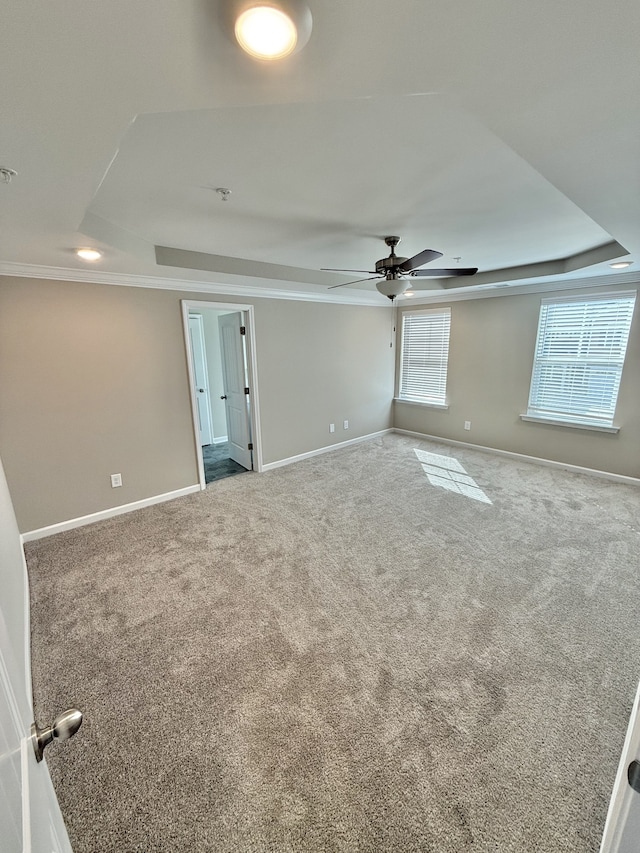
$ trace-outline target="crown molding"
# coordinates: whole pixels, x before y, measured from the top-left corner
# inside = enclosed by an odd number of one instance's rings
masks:
[[[543,293],[577,289],[585,289],[605,287],[616,287],[640,284],[640,271],[636,271],[568,279],[561,276],[543,281],[531,282],[520,284],[516,282],[512,283],[489,284],[458,291],[452,290],[444,290],[425,295],[403,298],[398,304],[403,308],[415,305],[424,305],[509,296],[516,296],[534,293]]]
[[[199,281],[120,273],[9,262],[0,262],[0,276],[8,276],[166,290],[181,292],[300,301],[385,308],[389,307],[387,301],[381,302],[379,293],[343,289],[340,294],[310,292],[237,284]],[[489,284],[467,287],[463,290],[447,289],[412,297],[403,297],[395,303],[402,308],[418,305],[425,305],[566,290],[635,285],[640,283],[640,270],[619,273],[568,279],[562,276],[549,278],[544,281]]]
[[[311,292],[237,284],[198,281],[100,271],[28,264],[13,262],[0,262],[0,276],[7,276],[132,287],[167,290],[182,292],[274,299],[389,308],[387,302],[381,302],[379,293],[346,291],[340,294]]]

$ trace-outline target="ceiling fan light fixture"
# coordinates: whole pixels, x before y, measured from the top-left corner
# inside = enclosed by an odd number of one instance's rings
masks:
[[[408,281],[400,278],[386,278],[383,280],[376,283],[376,287],[380,293],[393,300],[398,296],[404,294],[409,287]]]
[[[244,51],[254,58],[265,60],[274,60],[281,59],[299,50],[308,41],[311,31],[311,14],[307,6],[300,0],[280,0],[276,2],[269,0],[250,0],[234,4],[234,34],[237,41]]]

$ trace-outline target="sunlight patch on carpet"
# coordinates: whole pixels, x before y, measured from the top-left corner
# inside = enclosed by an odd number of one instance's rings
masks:
[[[492,502],[471,476],[466,471],[459,461],[453,457],[436,454],[415,448],[414,451],[423,468],[430,483],[434,486],[446,489],[485,503],[492,504]]]

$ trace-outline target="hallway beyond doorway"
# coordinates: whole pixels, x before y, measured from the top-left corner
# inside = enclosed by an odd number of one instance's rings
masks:
[[[229,458],[228,442],[208,445],[202,447],[203,460],[206,484],[241,473],[245,473],[248,470],[233,460]]]

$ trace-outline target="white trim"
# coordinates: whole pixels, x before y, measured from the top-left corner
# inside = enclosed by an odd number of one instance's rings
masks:
[[[228,436],[222,436],[217,438],[213,437],[212,444],[216,445],[226,443],[228,440]]]
[[[393,403],[400,403],[405,405],[444,410],[448,410],[450,406],[446,403],[443,404],[439,403],[433,403],[422,401],[417,401],[409,400],[398,397],[393,397]]]
[[[609,291],[598,294],[586,294],[591,301],[627,298],[633,295],[634,299],[637,295],[637,288],[632,290],[616,291]],[[541,304],[553,304],[578,302],[585,297],[580,294],[573,294],[564,297],[558,296],[546,297],[541,300]]]
[[[7,276],[102,284],[234,296],[341,304],[360,305],[383,308],[388,308],[388,300],[382,301],[378,292],[358,291],[341,289],[339,294],[280,289],[274,287],[204,281],[110,272],[93,269],[81,269],[39,265],[5,261],[0,263],[0,276]],[[423,305],[497,297],[568,290],[581,287],[588,288],[634,284],[640,283],[640,271],[636,270],[572,279],[558,277],[510,283],[500,282],[457,289],[444,289],[429,294],[415,295],[397,305],[402,310],[412,305]]]
[[[363,442],[387,434],[394,432],[393,427],[341,442],[337,444],[327,446],[273,462],[267,463],[263,465],[262,471],[267,471],[288,465],[312,457],[330,452]]]
[[[25,673],[26,673],[25,683],[27,692],[27,704],[33,717],[33,695],[32,672],[31,645],[31,603],[28,568],[24,551],[24,541],[20,535],[20,548],[22,560],[24,591],[24,614],[23,614],[25,634],[23,645]]]
[[[55,534],[133,511],[201,491],[200,483],[186,487],[126,504],[117,506],[94,513],[22,533],[21,538],[23,543],[41,539]]]
[[[398,306],[402,312],[416,305],[425,305],[508,296],[516,296],[536,293],[559,292],[581,288],[585,289],[626,286],[640,283],[640,273],[637,269],[633,271],[620,274],[595,276],[587,278],[566,279],[556,278],[544,281],[508,284],[503,283],[479,285],[477,288],[470,286],[458,289],[444,289],[422,296],[415,295],[408,300],[400,302]]]
[[[183,333],[186,353],[188,381],[189,385],[189,396],[191,407],[191,412],[192,426],[194,434],[194,446],[196,457],[198,472],[199,486],[202,491],[206,488],[206,481],[203,458],[199,425],[199,419],[195,389],[195,368],[193,362],[193,355],[190,340],[189,317],[191,309],[187,301],[182,299],[181,303],[183,327]]]
[[[571,428],[596,431],[616,434],[620,431],[620,427],[593,424],[536,416],[525,414],[519,414],[521,420],[534,423],[538,423]]]
[[[570,464],[498,449],[487,446],[477,445],[466,442],[408,430],[394,428],[392,431],[398,434],[413,436],[427,440],[489,453],[540,465],[566,470],[574,473],[578,473],[636,486],[640,486],[640,478],[631,477]]]
[[[243,312],[245,316],[243,320],[246,330],[246,353],[250,395],[250,420],[253,448],[253,469],[260,473],[263,469],[263,461],[260,416],[255,329],[255,307],[249,304],[225,303],[189,300],[181,300],[183,320],[183,328],[187,362],[195,447],[197,458],[200,486],[203,491],[206,487],[206,483],[203,458],[198,426],[197,402],[195,398],[194,384],[194,371],[188,333],[188,316],[190,311],[209,310],[232,312]]]
[[[387,301],[382,302],[378,292],[352,291],[347,292],[343,289],[337,294],[309,291],[279,289],[271,286],[260,287],[252,285],[172,278],[101,271],[93,269],[81,269],[34,265],[11,262],[0,262],[0,275],[19,277],[146,288],[196,293],[205,293],[235,297],[250,297],[340,304],[361,305],[384,308],[388,307]]]
[[[248,307],[248,316],[246,342],[247,364],[250,392],[250,410],[253,450],[253,469],[260,473],[264,470],[263,461],[261,429],[260,406],[257,363],[256,333],[255,324],[255,310],[253,305]]]

